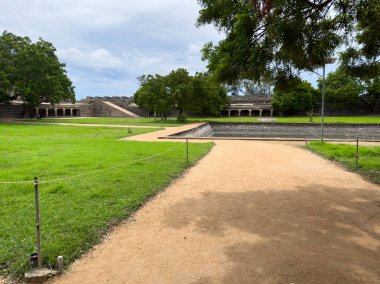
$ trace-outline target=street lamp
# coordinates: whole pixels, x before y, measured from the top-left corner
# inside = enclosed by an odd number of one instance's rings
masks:
[[[323,78],[322,85],[322,98],[321,117],[322,118],[321,125],[321,143],[325,142],[324,141],[324,106],[325,96],[326,80],[325,76],[326,70],[326,64],[333,64],[336,62],[337,58],[327,58],[324,63],[323,68],[323,73],[322,80]]]

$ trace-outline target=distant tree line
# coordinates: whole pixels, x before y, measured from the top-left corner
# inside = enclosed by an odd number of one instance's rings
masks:
[[[188,113],[204,115],[218,115],[229,102],[229,98],[225,87],[217,82],[206,73],[197,73],[193,76],[189,75],[188,71],[184,69],[178,69],[164,76],[162,75],[143,75],[138,78],[140,82],[140,86],[134,95],[134,101],[140,106],[144,108],[149,112],[153,112],[162,119],[166,119],[169,112],[174,110],[178,111],[177,121],[185,121]]]
[[[52,44],[41,39],[34,43],[27,37],[21,37],[5,31],[0,35],[0,103],[8,103],[17,98],[19,98],[25,102],[26,106],[24,112],[25,116],[31,108],[38,105],[42,102],[48,102],[54,104],[68,100],[75,102],[75,96],[74,87],[67,75],[64,64],[60,63],[55,53],[56,50]]]
[[[325,98],[326,106],[333,109],[342,110],[349,110],[353,107],[361,104],[365,106],[368,113],[375,112],[375,107],[380,101],[380,75],[370,80],[362,80],[347,73],[345,69],[341,66],[334,72],[328,74],[326,80],[326,87]],[[305,112],[312,113],[317,109],[321,102],[322,79],[318,79],[318,88],[314,88],[311,84],[306,81],[301,80],[298,76],[290,80],[285,80],[278,83],[274,89],[274,94],[272,103],[274,108],[287,114],[292,114]]]

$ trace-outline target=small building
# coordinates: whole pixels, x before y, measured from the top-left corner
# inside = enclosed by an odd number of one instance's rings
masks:
[[[231,101],[230,105],[226,106],[222,113],[223,116],[229,116],[227,117],[236,116],[274,116],[274,111],[272,105],[272,96],[234,96],[236,97],[231,97]]]

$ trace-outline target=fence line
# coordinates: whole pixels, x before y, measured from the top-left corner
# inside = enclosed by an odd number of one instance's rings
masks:
[[[308,147],[312,149],[316,152],[322,154],[328,158],[330,157],[335,159],[341,162],[352,162],[354,161],[356,157],[352,157],[351,159],[342,159],[335,155],[330,153],[324,152],[310,145],[310,143],[308,143],[307,146]],[[372,151],[378,155],[380,155],[380,152],[378,152],[370,147],[371,146],[359,146],[365,149],[368,149]],[[358,158],[363,159],[372,159],[375,157],[369,156],[364,156],[358,155]]]
[[[332,157],[337,160],[341,162],[349,162],[353,160],[349,159],[342,159],[338,157],[335,155],[324,152],[310,145],[310,142],[307,147],[311,148],[312,149],[318,153],[322,154],[327,157]],[[354,158],[355,157],[351,158],[354,159]]]
[[[129,165],[146,160],[159,156],[170,151],[172,151],[180,147],[183,147],[182,143],[177,143],[180,144],[176,146],[166,150],[159,153],[154,154],[150,156],[146,157],[140,159],[125,163],[114,166],[104,169],[95,170],[78,174],[66,177],[57,178],[49,180],[41,181],[39,181],[39,184],[44,184],[51,183],[59,181],[71,179],[82,176],[105,171],[122,167]],[[25,184],[29,183],[33,184],[35,180],[29,180],[27,181],[6,181],[0,182],[0,185],[5,184]]]
[[[380,155],[380,152],[377,151],[371,148],[373,147],[369,146],[365,146],[366,148],[372,151],[378,155]]]

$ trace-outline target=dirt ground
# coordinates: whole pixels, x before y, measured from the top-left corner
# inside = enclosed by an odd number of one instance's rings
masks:
[[[66,273],[52,282],[57,283],[263,283],[380,283],[379,249],[380,245],[380,186],[369,183],[357,175],[346,171],[336,165],[300,148],[301,143],[253,141],[226,141],[220,140],[206,157],[135,214],[133,218],[117,227],[104,241],[87,255],[72,265]],[[145,140],[154,139],[158,134],[149,133],[133,139]]]

